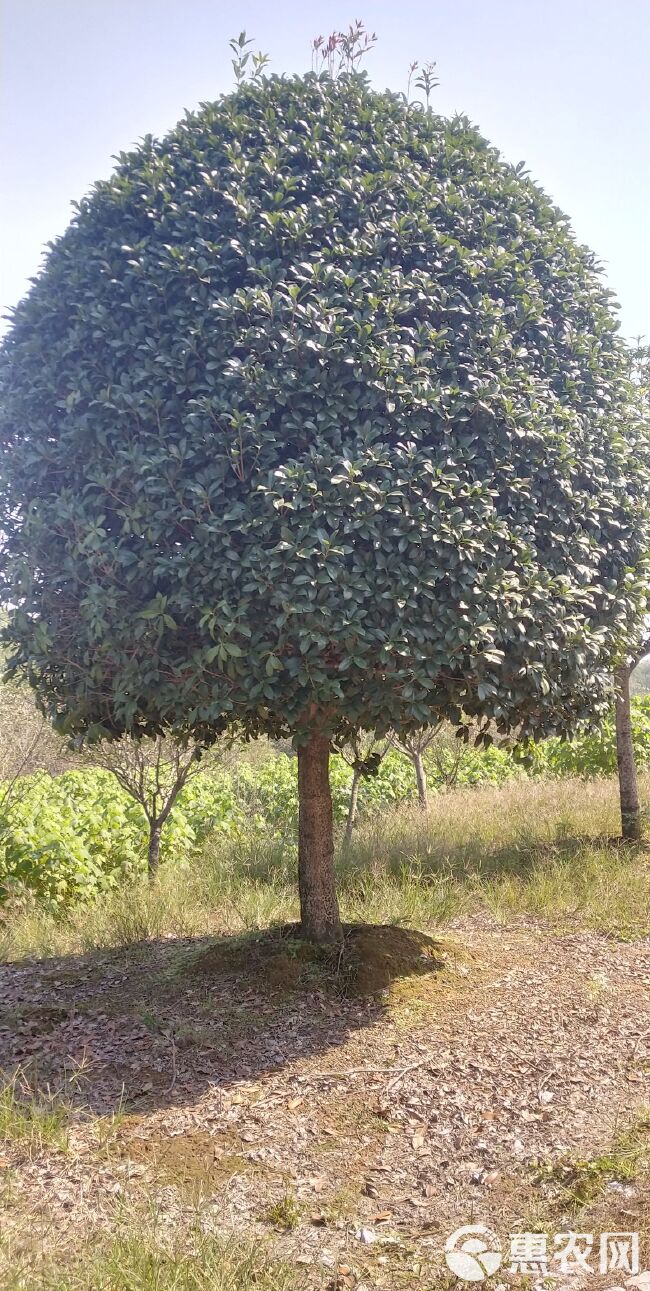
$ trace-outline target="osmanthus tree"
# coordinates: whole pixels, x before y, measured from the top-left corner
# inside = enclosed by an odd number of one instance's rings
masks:
[[[520,168],[509,166],[463,117],[448,121],[371,87],[362,74],[261,79],[191,113],[161,142],[148,138],[84,199],[14,317],[1,358],[5,568],[12,672],[27,676],[60,730],[94,739],[129,733],[209,742],[227,728],[294,738],[299,758],[299,882],[303,933],[318,940],[339,939],[328,762],[330,747],[358,730],[405,734],[439,721],[467,719],[524,737],[573,731],[580,720],[597,720],[610,698],[610,673],[639,617],[645,588],[647,466],[628,412],[624,357],[594,259],[573,240],[567,221]]]

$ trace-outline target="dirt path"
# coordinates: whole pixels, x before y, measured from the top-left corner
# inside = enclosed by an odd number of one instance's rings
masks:
[[[642,1229],[643,1268],[650,1268],[647,1196],[644,1181],[617,1178],[617,1163],[606,1165],[611,1146],[650,1101],[650,943],[617,943],[592,935],[554,936],[527,925],[508,930],[474,921],[454,926],[440,943],[437,966],[423,976],[401,976],[379,1000],[345,996],[285,952],[250,967],[210,959],[210,947],[172,940],[126,951],[0,968],[0,1065],[9,1073],[25,1068],[30,1082],[60,1090],[75,1106],[67,1149],[28,1150],[20,1141],[1,1149],[12,1195],[2,1220],[6,1227],[39,1229],[57,1243],[113,1221],[116,1206],[153,1198],[173,1226],[196,1214],[211,1229],[269,1237],[274,1248],[297,1264],[304,1285],[394,1288],[447,1286],[441,1252],[448,1235],[463,1224],[485,1223],[507,1243],[510,1231],[562,1233],[591,1219],[596,1229]],[[567,1161],[580,1163],[579,1206],[564,1184]]]

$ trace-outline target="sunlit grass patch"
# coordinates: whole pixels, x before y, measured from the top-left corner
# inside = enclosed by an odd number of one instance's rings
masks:
[[[23,1073],[17,1073],[0,1088],[0,1140],[6,1143],[17,1144],[31,1156],[48,1147],[66,1149],[68,1145],[68,1135],[71,1112],[71,1107],[64,1094],[57,1092],[45,1092],[33,1089]]]
[[[292,1194],[287,1192],[284,1196],[270,1205],[264,1213],[263,1218],[270,1224],[281,1230],[289,1231],[297,1227],[301,1218],[303,1208]]]
[[[547,856],[538,857],[525,874],[494,875],[481,885],[479,894],[482,903],[503,923],[523,914],[544,919],[562,927],[586,927],[598,932],[626,939],[646,936],[650,931],[650,858],[643,847],[622,848],[583,843],[571,850],[549,849]]]
[[[260,1243],[238,1244],[220,1241],[197,1230],[182,1238],[173,1238],[134,1223],[120,1235],[100,1237],[69,1250],[42,1256],[36,1243],[21,1242],[20,1251],[0,1238],[0,1281],[4,1291],[127,1291],[207,1291],[288,1291],[297,1285],[288,1267],[268,1256]]]
[[[524,916],[627,938],[650,934],[650,853],[645,845],[620,847],[614,844],[620,829],[616,783],[612,780],[575,780],[515,780],[500,786],[459,789],[434,796],[428,813],[408,805],[362,822],[349,847],[338,856],[338,879],[342,916],[347,922],[398,923],[429,930],[462,916],[484,911],[501,922]],[[182,938],[247,933],[298,919],[295,840],[263,839],[255,832],[231,838],[213,836],[189,865],[164,864],[157,883],[135,882],[106,894],[95,903],[73,906],[57,917],[33,905],[6,909],[0,929],[0,954],[8,959],[74,954],[172,937]],[[640,777],[643,797],[650,797],[650,775]]]
[[[650,1109],[641,1109],[632,1120],[615,1134],[610,1145],[594,1157],[584,1158],[567,1156],[548,1164],[540,1163],[534,1171],[534,1180],[544,1193],[546,1208],[555,1214],[576,1215],[600,1199],[608,1185],[620,1185],[643,1181],[647,1187],[650,1175]]]

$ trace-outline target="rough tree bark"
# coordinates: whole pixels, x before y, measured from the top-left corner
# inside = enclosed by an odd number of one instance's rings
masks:
[[[636,767],[632,736],[630,694],[630,676],[632,669],[628,664],[619,668],[615,675],[616,695],[615,714],[618,774],[622,832],[623,838],[629,840],[639,840],[641,836],[641,818]]]
[[[350,796],[343,843],[345,848],[350,846],[352,835],[357,814],[359,786],[361,777],[361,772],[356,766],[353,771],[353,775],[350,792]]]
[[[419,806],[423,810],[428,810],[428,799],[426,773],[421,752],[415,751],[411,755],[415,771],[417,785]]]
[[[299,889],[302,932],[307,939],[320,943],[337,943],[343,940],[336,889],[334,866],[333,812],[329,778],[329,763],[330,745],[327,737],[319,733],[313,733],[307,743],[298,748],[299,814]]]
[[[158,872],[160,857],[160,847],[163,821],[154,821],[150,822],[148,848],[148,875],[151,882],[156,878]]]

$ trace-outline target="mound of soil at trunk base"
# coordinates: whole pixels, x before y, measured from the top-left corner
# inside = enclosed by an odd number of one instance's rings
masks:
[[[220,940],[196,956],[187,968],[191,975],[229,975],[245,971],[262,977],[275,990],[294,990],[306,985],[329,987],[347,995],[376,995],[386,991],[396,979],[434,973],[444,967],[442,945],[423,932],[394,925],[343,924],[344,938],[340,946],[321,946],[303,939],[300,924],[290,924],[243,937]]]

